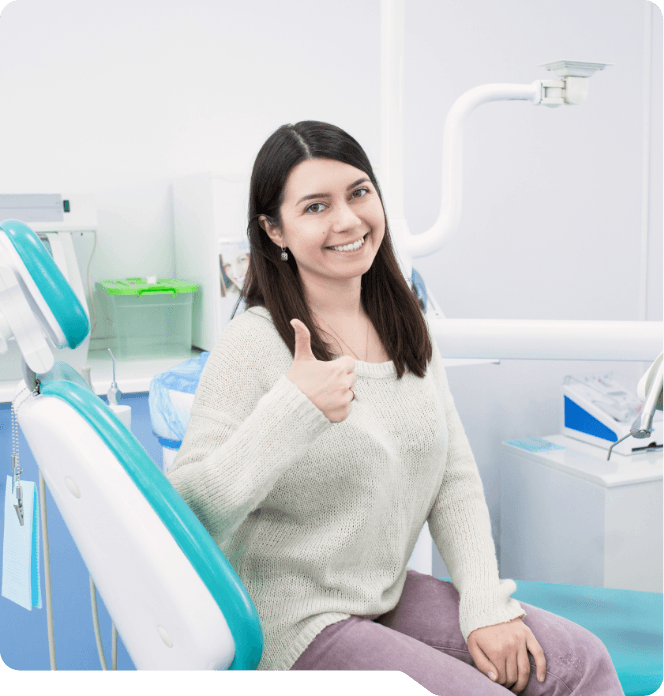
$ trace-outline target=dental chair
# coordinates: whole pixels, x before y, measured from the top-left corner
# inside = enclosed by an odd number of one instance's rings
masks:
[[[44,335],[57,347],[76,347],[89,332],[88,316],[36,235],[25,224],[10,220],[0,223],[0,360],[8,339],[14,336],[25,358],[25,380],[17,387],[15,403],[17,418],[44,478],[136,667],[141,670],[198,669],[255,669],[262,655],[263,637],[257,612],[239,578],[202,525],[131,433],[71,367],[54,361]],[[612,657],[627,696],[644,696],[653,692],[662,681],[662,594],[519,581],[515,598],[559,614],[586,627],[603,640]],[[47,577],[47,611],[50,601]]]
[[[137,669],[148,670],[255,670],[263,650],[263,637],[258,614],[240,579],[202,525],[128,429],[70,366],[55,362],[45,336],[58,348],[78,346],[89,333],[88,316],[38,237],[24,224],[13,219],[0,223],[0,354],[13,336],[24,357],[24,380],[17,388],[14,403],[16,417],[50,491]],[[20,518],[20,468],[15,466],[13,478]],[[47,570],[47,612],[51,609]],[[53,666],[52,631],[48,631]]]

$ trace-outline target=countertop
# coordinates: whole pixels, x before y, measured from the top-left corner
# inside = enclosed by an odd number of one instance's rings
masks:
[[[127,360],[116,359],[116,380],[121,393],[126,394],[148,392],[150,383],[154,376],[180,364],[193,357],[200,355],[201,351],[193,349],[187,353],[169,358],[151,358]],[[91,369],[90,375],[95,393],[101,396],[107,394],[112,381],[112,362],[107,350],[90,350],[86,363]],[[13,381],[0,381],[0,403],[8,403],[12,401],[19,380]]]
[[[607,488],[663,480],[663,454],[661,449],[635,453],[631,455],[623,455],[612,452],[610,461],[606,459],[608,450],[561,434],[552,434],[542,438],[564,448],[542,452],[530,452],[513,445],[503,442],[501,447],[523,459],[555,469]]]

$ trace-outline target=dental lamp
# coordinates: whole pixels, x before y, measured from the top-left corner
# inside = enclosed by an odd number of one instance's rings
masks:
[[[404,100],[403,96],[405,0],[381,0],[381,186],[384,190],[390,227],[402,272],[412,287],[413,259],[433,254],[451,239],[458,227],[461,213],[462,190],[463,128],[470,113],[482,104],[502,100],[525,100],[532,104],[553,107],[582,104],[587,99],[589,78],[611,64],[585,61],[560,60],[540,65],[553,73],[553,77],[526,84],[490,84],[478,86],[461,95],[450,109],[443,128],[441,206],[437,220],[428,231],[415,235],[409,232],[404,210]],[[429,291],[427,317],[444,358],[463,359],[613,360],[650,362],[661,350],[662,322],[628,321],[579,321],[468,319],[447,319]]]

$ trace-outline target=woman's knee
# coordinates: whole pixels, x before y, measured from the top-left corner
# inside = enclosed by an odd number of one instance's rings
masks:
[[[546,660],[547,673],[566,684],[572,691],[580,685],[589,685],[597,681],[604,682],[608,685],[617,683],[617,676],[609,652],[601,640],[589,630],[569,620],[538,608],[522,604],[527,613],[523,620],[530,628],[543,649]]]

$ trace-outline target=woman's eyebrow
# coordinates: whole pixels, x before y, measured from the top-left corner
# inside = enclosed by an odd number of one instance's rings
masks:
[[[302,197],[296,204],[296,206],[304,201],[317,198],[329,198],[331,194],[327,193],[315,193]],[[347,187],[347,191],[362,183],[371,181],[368,177],[363,177],[354,182]]]

